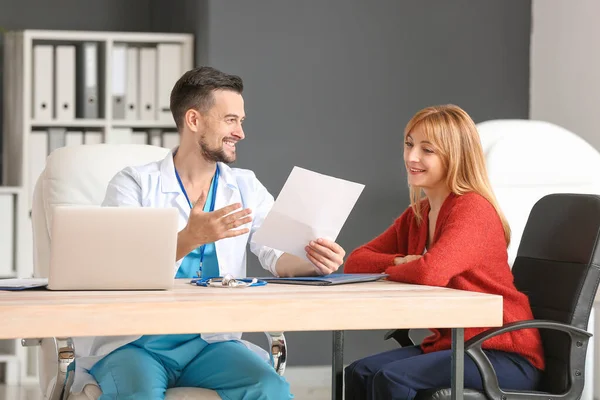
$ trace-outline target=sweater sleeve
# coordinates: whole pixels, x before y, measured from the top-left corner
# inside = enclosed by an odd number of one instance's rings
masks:
[[[491,235],[501,234],[502,230],[497,228],[500,223],[495,210],[487,200],[478,197],[476,202],[465,198],[455,204],[449,214],[437,242],[420,259],[403,264],[388,267],[385,272],[391,276],[387,279],[409,283],[443,287],[447,286],[452,278],[479,265],[485,257]]]
[[[355,249],[348,257],[343,268],[345,273],[383,273],[387,267],[394,264],[394,259],[406,255],[408,244],[408,233],[409,229],[408,214],[410,209],[408,209],[386,230],[381,234],[369,242]]]

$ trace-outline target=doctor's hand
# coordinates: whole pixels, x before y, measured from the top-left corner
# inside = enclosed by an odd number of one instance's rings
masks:
[[[190,212],[190,215],[185,230],[191,241],[198,245],[215,242],[221,239],[239,236],[249,232],[249,228],[235,229],[252,221],[250,209],[241,209],[242,205],[238,203],[232,204],[212,212],[204,212],[203,210],[206,199],[206,194],[204,191],[200,196]]]
[[[316,268],[319,274],[326,275],[333,273],[342,265],[345,254],[344,249],[336,243],[327,239],[319,238],[318,240],[312,241],[305,248],[308,258]]]
[[[397,265],[406,263],[420,259],[423,256],[419,255],[408,255],[404,257],[396,257],[394,260],[394,265]]]

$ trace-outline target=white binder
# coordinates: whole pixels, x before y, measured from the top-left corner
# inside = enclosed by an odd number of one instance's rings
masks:
[[[48,149],[48,136],[46,131],[32,131],[29,137],[29,193],[29,206],[30,210],[33,198],[33,191],[38,178],[44,170],[47,156],[49,154]]]
[[[156,120],[156,103],[157,105],[156,96],[157,74],[156,75],[157,63],[157,53],[156,48],[145,47],[140,48],[139,83],[139,98],[138,102],[140,109],[139,118],[145,121],[152,120]]]
[[[79,131],[69,131],[66,133],[65,140],[65,146],[69,146],[82,145],[83,143],[83,132]]]
[[[48,128],[48,154],[52,153],[53,151],[57,149],[65,146],[66,142],[66,128]]]
[[[56,78],[55,93],[55,118],[58,120],[73,120],[75,117],[75,67],[76,60],[75,55],[75,46],[71,45],[57,45],[55,51],[55,74]]]
[[[112,54],[112,107],[113,119],[120,120],[125,119],[126,74],[127,74],[127,46],[124,44],[114,44]]]
[[[132,128],[111,128],[106,132],[105,139],[105,143],[116,144],[128,144],[132,143]]]
[[[53,114],[53,93],[54,71],[54,64],[53,60],[54,54],[54,50],[52,45],[44,45],[36,44],[33,48],[33,91],[32,95],[33,101],[33,119],[37,121],[47,121],[52,120]]]
[[[86,131],[84,135],[84,144],[102,144],[103,142],[103,133],[99,131]]]
[[[136,132],[132,132],[132,143],[135,144],[140,144],[144,145],[148,144],[148,136],[147,132],[141,131],[134,131]]]
[[[161,130],[159,129],[150,129],[149,132],[149,143],[150,145],[162,147],[162,143]]]
[[[134,47],[127,48],[126,73],[126,92],[125,96],[126,100],[125,119],[130,120],[135,120],[139,119],[138,86],[139,88],[139,49]]]
[[[180,77],[182,73],[182,47],[180,44],[166,43],[160,43],[157,47],[157,78],[158,84],[157,88],[158,114],[158,119],[165,122],[173,122],[173,117],[170,110],[170,94],[175,83]]]
[[[7,193],[0,193],[0,277],[11,277],[14,273],[14,242],[15,230],[14,217],[14,195]]]
[[[177,132],[164,132],[162,135],[162,147],[169,148],[167,149],[172,149],[178,146],[180,142],[179,137],[179,133]]]

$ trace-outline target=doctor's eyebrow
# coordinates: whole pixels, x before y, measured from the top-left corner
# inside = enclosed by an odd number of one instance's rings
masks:
[[[239,115],[235,114],[228,114],[223,117],[225,119],[231,118],[240,119]],[[246,117],[242,117],[241,120],[243,121],[245,118]]]

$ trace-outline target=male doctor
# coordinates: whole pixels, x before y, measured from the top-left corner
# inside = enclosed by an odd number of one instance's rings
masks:
[[[128,167],[117,173],[109,183],[103,206],[177,207],[180,216],[174,277],[191,278],[198,276],[222,276],[229,273],[236,277],[246,277],[246,246],[250,243],[250,250],[257,255],[262,266],[276,276],[324,275],[335,272],[343,262],[345,251],[337,244],[324,238],[306,244],[307,260],[250,242],[252,235],[260,226],[275,201],[252,171],[228,167],[236,158],[236,146],[245,136],[242,126],[245,117],[242,80],[237,76],[229,75],[210,67],[200,67],[187,72],[176,83],[171,93],[170,107],[180,135],[180,144],[162,160],[145,165]],[[99,385],[103,393],[101,399],[163,399],[168,387],[199,387],[213,389],[224,399],[268,399],[279,400],[292,398],[288,383],[247,343],[240,340],[241,333],[218,334],[160,335],[122,338],[98,345],[100,349],[83,364]]]

